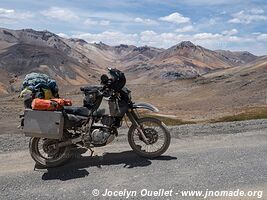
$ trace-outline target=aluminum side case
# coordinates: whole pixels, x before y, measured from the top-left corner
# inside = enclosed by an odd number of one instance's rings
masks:
[[[63,115],[61,111],[40,111],[28,109],[25,109],[24,114],[24,126],[23,131],[25,134],[25,136],[34,137],[46,138],[51,139],[62,139],[63,135],[64,119]]]

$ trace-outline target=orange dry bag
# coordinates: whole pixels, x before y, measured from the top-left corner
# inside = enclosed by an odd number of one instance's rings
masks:
[[[52,99],[48,100],[36,98],[36,99],[33,100],[32,105],[32,109],[35,110],[42,110],[51,111],[62,110],[63,108],[63,106],[71,106],[72,104],[73,103],[69,100],[59,99]]]

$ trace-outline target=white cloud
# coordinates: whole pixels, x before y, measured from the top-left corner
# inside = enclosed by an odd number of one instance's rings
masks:
[[[195,28],[191,25],[187,25],[189,26],[185,26],[181,28],[176,29],[175,32],[179,32],[182,33],[187,32],[191,32],[195,31]]]
[[[98,22],[89,18],[85,20],[84,23],[86,25],[97,25],[98,23]]]
[[[155,20],[149,19],[145,19],[137,17],[137,18],[134,19],[134,22],[143,24],[148,25],[154,25],[158,24]]]
[[[185,35],[168,32],[164,33],[157,33],[153,31],[149,30],[148,30],[140,33],[140,42],[142,45],[146,45],[160,47],[166,48],[174,45],[183,40],[188,40],[188,37]]]
[[[238,42],[236,43],[242,42],[246,43],[247,42],[252,42],[256,40],[254,38],[244,37],[235,36],[231,35],[227,35],[216,33],[199,33],[194,35],[193,35],[191,40],[198,43],[203,44],[223,44],[224,42],[224,45],[229,42]],[[234,32],[236,31],[231,31]]]
[[[169,15],[164,17],[160,17],[159,20],[165,21],[178,24],[185,23],[186,23],[190,22],[190,18],[186,17],[185,17],[181,14],[177,12],[173,13]]]
[[[157,40],[160,39],[157,37],[159,37],[157,33],[153,31],[148,30],[146,31],[141,32],[139,36],[140,38],[141,43],[144,44],[154,46],[158,45],[159,47],[159,42],[161,42]]]
[[[22,12],[16,11],[12,9],[10,9],[0,8],[0,18],[2,23],[13,23],[18,21],[16,20],[24,20],[30,18],[32,18],[34,15],[32,13],[28,12]]]
[[[255,38],[251,37],[241,37],[229,35],[225,35],[217,33],[198,33],[191,35],[191,34],[169,33],[162,33],[160,34],[153,31],[145,31],[140,33],[140,44],[145,45],[149,45],[158,47],[167,48],[176,44],[182,41],[191,41],[196,44],[203,46],[207,48],[216,49],[224,49],[234,44],[237,45],[243,45],[247,43],[255,43]]]
[[[217,33],[198,33],[191,35],[192,34],[171,33],[173,32],[158,33],[149,29],[138,34],[128,34],[120,32],[105,31],[105,32],[95,34],[91,33],[82,33],[70,36],[72,37],[84,39],[90,43],[95,42],[99,42],[101,41],[110,45],[126,44],[130,44],[139,46],[146,45],[158,47],[163,48],[167,48],[171,46],[175,45],[182,41],[187,41],[187,40],[191,41],[196,44],[201,45],[207,48],[216,49],[220,48],[221,49],[227,48],[228,45],[232,45],[234,43],[238,45],[243,45],[247,43],[255,43],[256,39],[255,37],[242,37],[230,35],[226,35]],[[262,35],[259,39],[267,39],[267,33],[266,35]]]
[[[262,33],[260,32],[253,32],[252,35],[260,35]]]
[[[238,30],[236,29],[232,29],[230,30],[226,30],[221,33],[224,35],[234,35],[238,33]]]
[[[263,14],[264,12],[264,10],[259,8],[254,8],[249,11],[253,14]]]
[[[55,19],[63,21],[70,21],[77,20],[79,19],[78,15],[77,15],[72,11],[69,9],[65,8],[53,7],[52,7],[47,10],[41,11],[41,14],[46,17]]]
[[[187,35],[174,33],[168,32],[164,33],[160,33],[160,34],[153,31],[148,30],[140,33],[140,44],[142,45],[157,46],[155,47],[167,48],[176,44],[182,41],[187,40],[191,40],[192,38],[192,36],[191,35]]]
[[[210,40],[219,39],[223,36],[221,34],[217,34],[216,32],[216,34],[210,33],[200,33],[193,35],[193,39],[196,40]]]
[[[133,34],[114,31],[106,31],[99,33],[78,33],[70,37],[73,38],[80,38],[85,40],[90,43],[97,42],[103,42],[109,45],[127,44],[131,45],[142,46],[146,45],[151,46],[162,48],[168,48],[181,42],[182,41],[190,41],[197,45],[199,45],[209,49],[218,49],[241,50],[248,50],[261,55],[265,53],[251,47],[266,44],[262,42],[267,42],[267,33],[262,33],[255,35],[238,36],[221,33],[215,33],[205,32],[193,34],[180,33],[170,32],[159,33],[151,30],[147,30],[141,32],[137,34]],[[59,33],[60,36],[69,38],[68,35],[63,34]],[[227,32],[232,33],[237,31],[227,30]],[[263,47],[260,49],[265,51]]]
[[[267,41],[267,34],[265,33],[263,34],[261,34],[257,36],[257,40],[262,41]]]
[[[80,38],[85,40],[90,43],[94,42],[98,42],[102,41],[103,42],[111,45],[126,44],[136,44],[136,43],[138,40],[138,34],[127,34],[119,32],[106,31],[104,32],[95,34],[91,33],[82,33],[75,35],[71,36],[75,38]]]
[[[253,22],[261,21],[265,21],[267,20],[267,16],[263,15],[264,10],[254,9],[250,9],[252,10],[245,11],[243,10],[239,12],[232,14],[233,19],[228,20],[229,23],[234,23],[249,24]]]
[[[230,0],[181,0],[178,2],[183,3],[189,5],[197,6],[201,5],[199,6],[208,5],[229,5],[239,3],[245,1],[243,0],[234,0],[236,1]]]
[[[12,9],[8,9],[0,8],[0,15],[3,16],[10,16],[8,15],[13,14],[16,12]]]
[[[64,33],[59,33],[57,34],[59,37],[68,38],[70,37],[66,34]]]
[[[110,25],[110,21],[108,20],[100,20],[99,23],[99,25],[106,26]]]
[[[110,25],[110,21],[106,20],[94,20],[90,18],[89,18],[85,20],[84,23],[84,24],[88,26],[95,25],[107,26]]]
[[[88,11],[90,12],[81,12],[78,14],[92,19],[106,19],[112,21],[124,22],[128,22],[133,20],[133,18],[126,14],[124,14],[120,12],[101,12],[93,10]]]
[[[217,22],[218,18],[211,18],[210,20],[209,18],[208,24],[211,25],[215,25]]]

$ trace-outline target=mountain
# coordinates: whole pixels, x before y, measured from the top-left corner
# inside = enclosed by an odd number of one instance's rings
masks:
[[[1,74],[1,79],[2,91],[10,89],[8,84],[11,83],[5,79],[13,80],[16,79],[20,80],[24,78],[25,74],[34,71],[46,73],[57,80],[60,84],[67,85],[74,85],[85,84],[89,82],[95,82],[100,73],[98,64],[91,59],[77,48],[78,44],[73,48],[71,44],[73,40],[66,41],[55,34],[47,31],[35,31],[31,29],[16,30],[0,29],[0,70],[6,72]],[[3,89],[3,85],[7,85],[6,89]],[[75,43],[83,43],[80,41],[75,41]]]
[[[231,116],[236,114],[249,112],[260,113],[264,113],[264,108],[266,111],[267,85],[267,56],[261,57],[251,62],[241,66],[237,66],[229,68],[217,70],[192,79],[171,81],[154,84],[134,84],[130,87],[135,100],[149,102],[158,107],[160,111],[171,116],[175,115],[177,118],[185,120],[201,121],[220,118],[226,116]]]
[[[144,73],[148,76],[152,76],[155,78],[176,80],[177,79],[191,78],[196,77],[215,70],[228,68],[236,66],[250,62],[256,59],[258,57],[246,52],[214,51],[212,51],[207,49],[200,46],[195,45],[189,41],[184,41],[168,49],[164,50],[158,50],[150,59],[146,57],[147,59],[131,66],[128,66],[127,70],[131,72],[136,71],[143,75]]]
[[[62,38],[55,34],[48,31],[36,31],[31,29],[13,30],[0,28],[0,93],[6,93],[17,88],[26,74],[33,71],[42,72],[46,73],[57,80],[62,85],[77,85],[98,82],[100,75],[105,72],[106,67],[112,66],[120,69],[124,71],[130,83],[136,83],[157,82],[198,77],[204,74],[218,70],[246,64],[257,59],[257,57],[247,52],[233,52],[220,50],[216,51],[212,51],[196,45],[187,40],[167,49],[161,49],[147,46],[139,47],[123,44],[116,46],[110,46],[101,42],[90,44],[84,40],[75,38]]]
[[[226,59],[233,63],[234,66],[245,64],[255,60],[256,58],[257,60],[257,56],[254,55],[249,52],[245,51],[240,51],[234,52],[222,50],[216,50],[214,51],[218,53]]]

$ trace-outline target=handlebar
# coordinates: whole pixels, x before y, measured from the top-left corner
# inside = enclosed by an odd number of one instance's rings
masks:
[[[80,87],[80,91],[85,92],[83,93],[90,92],[95,92],[99,90],[102,90],[103,86],[98,86],[94,85],[92,86],[88,86]]]
[[[82,91],[84,93],[92,93],[97,92],[101,94],[103,94],[107,92],[107,91],[111,91],[113,90],[109,87],[110,86],[106,84],[102,86],[90,86],[80,87],[80,91]]]

